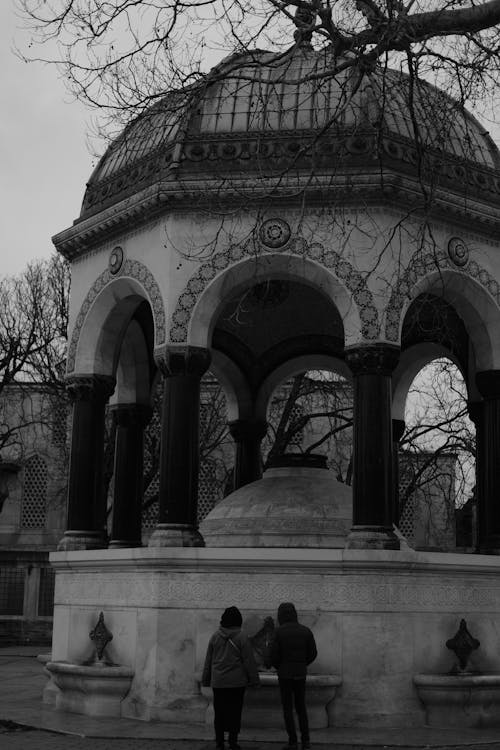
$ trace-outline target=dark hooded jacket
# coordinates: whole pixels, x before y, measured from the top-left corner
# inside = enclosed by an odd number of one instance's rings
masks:
[[[259,676],[251,644],[246,636],[242,634],[239,627],[225,627],[221,626],[217,632],[211,636],[208,646],[202,676],[202,685],[206,687],[223,688],[244,687],[248,685],[255,686],[259,684]]]
[[[299,623],[295,606],[291,603],[282,603],[278,609],[278,622],[279,626],[276,630],[274,640],[271,647],[270,659],[271,663],[277,670],[279,677],[284,679],[305,678],[307,671],[307,666],[314,661],[317,655],[316,643],[312,632],[309,628]]]

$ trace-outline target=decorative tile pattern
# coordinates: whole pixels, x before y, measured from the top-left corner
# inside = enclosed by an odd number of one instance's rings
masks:
[[[373,301],[373,297],[362,275],[344,258],[334,251],[328,249],[318,242],[309,243],[301,236],[292,236],[286,240],[282,248],[269,248],[262,239],[262,233],[259,229],[259,240],[255,245],[250,241],[243,245],[234,245],[215,254],[207,261],[201,265],[190,279],[179,297],[172,319],[169,335],[170,343],[187,343],[189,325],[194,307],[208,285],[218,274],[245,257],[258,257],[277,250],[290,255],[305,256],[316,262],[336,276],[349,291],[352,298],[359,311],[363,339],[369,341],[377,339],[380,329],[378,313]],[[278,219],[272,219],[273,226],[278,226]],[[264,231],[264,237],[267,243],[267,235]],[[264,222],[261,229],[268,223]]]
[[[68,349],[67,364],[67,373],[73,372],[75,368],[76,352],[81,331],[87,315],[95,300],[102,290],[115,278],[124,277],[132,278],[139,282],[146,292],[151,306],[155,328],[155,345],[158,346],[165,343],[166,330],[165,311],[161,291],[153,275],[144,264],[136,260],[126,259],[115,274],[113,275],[109,267],[98,277],[88,292],[77,316]]]
[[[385,324],[385,338],[389,341],[399,342],[401,314],[405,301],[413,299],[412,291],[416,283],[429,274],[438,270],[449,269],[474,279],[492,296],[496,303],[500,308],[500,286],[487,270],[479,266],[478,261],[467,259],[463,265],[457,264],[456,260],[450,257],[449,246],[446,251],[441,250],[434,253],[426,253],[419,251],[414,255],[406,269],[393,289],[386,311]],[[460,249],[459,256],[462,261],[464,252]]]

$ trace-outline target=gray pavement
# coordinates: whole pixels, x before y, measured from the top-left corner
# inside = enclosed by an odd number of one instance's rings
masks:
[[[214,750],[211,727],[196,725],[176,725],[159,722],[147,722],[124,719],[93,718],[67,712],[59,712],[42,704],[41,696],[46,679],[42,665],[36,657],[40,650],[32,647],[0,648],[0,750],[110,750]],[[454,728],[438,729],[409,727],[405,729],[331,728],[312,732],[312,746],[318,750],[411,750],[415,749],[450,750],[500,750],[500,728],[487,730]],[[239,741],[243,750],[280,750],[285,740],[284,732],[273,730],[244,730]]]

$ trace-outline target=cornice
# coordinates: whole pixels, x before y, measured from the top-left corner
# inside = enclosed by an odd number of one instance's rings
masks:
[[[213,178],[167,181],[149,187],[89,217],[77,221],[69,228],[51,238],[57,250],[71,262],[99,244],[168,212],[169,208],[192,210],[194,205],[209,209],[216,205],[218,214],[225,206],[229,209],[243,203],[251,209],[253,203],[257,205],[264,200],[269,204],[290,205],[303,205],[303,197],[306,192],[309,206],[328,205],[340,208],[349,205],[377,205],[395,208],[400,207],[416,216],[423,215],[425,211],[421,186],[416,178],[392,170],[371,169],[361,172],[357,169],[335,174],[295,175],[288,180],[271,177],[255,179],[249,178],[232,182]],[[452,217],[461,226],[485,235],[497,234],[500,230],[500,199],[494,203],[475,196],[467,198],[458,192],[438,187],[433,194],[432,206],[425,212],[429,218],[451,221]]]

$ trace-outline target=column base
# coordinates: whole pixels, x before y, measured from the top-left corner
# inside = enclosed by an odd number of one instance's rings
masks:
[[[132,540],[125,540],[113,539],[108,543],[108,548],[135,548],[142,547],[142,542],[140,539]]]
[[[96,532],[86,531],[71,531],[66,531],[63,537],[58,544],[57,549],[60,551],[82,550],[89,549],[102,549],[107,547],[107,543],[102,534]]]
[[[347,538],[345,546],[346,549],[379,549],[400,550],[400,542],[398,538],[391,527],[371,526],[353,526],[350,533]]]
[[[202,536],[196,528],[187,524],[158,524],[151,535],[148,544],[149,547],[203,547],[205,544]]]

